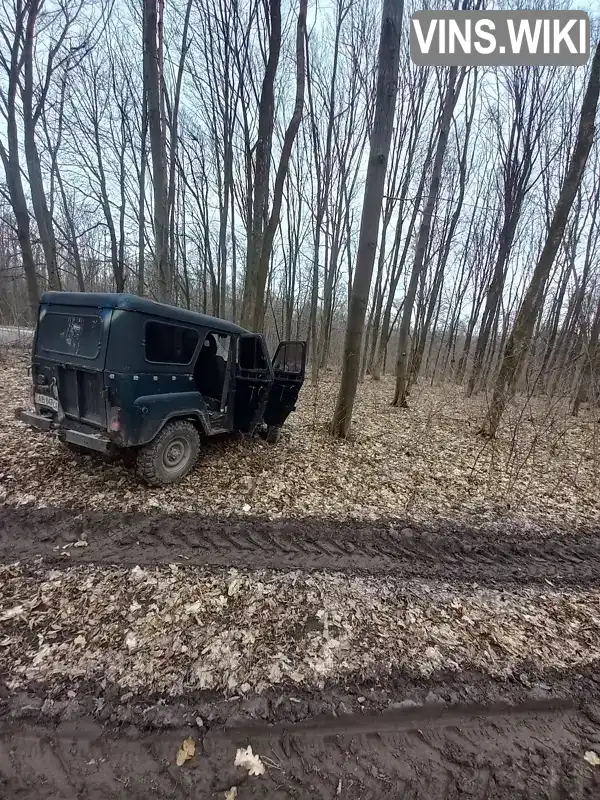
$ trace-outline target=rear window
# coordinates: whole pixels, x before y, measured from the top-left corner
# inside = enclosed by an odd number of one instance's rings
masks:
[[[100,349],[102,338],[102,319],[96,315],[77,315],[47,312],[40,318],[38,333],[38,346],[45,351],[91,359],[97,358]]]
[[[149,320],[146,324],[145,335],[145,352],[146,360],[150,362],[161,363],[190,364],[198,342],[198,332],[192,329]]]

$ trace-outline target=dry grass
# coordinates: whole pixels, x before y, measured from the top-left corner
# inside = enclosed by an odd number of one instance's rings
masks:
[[[11,691],[25,687],[30,680],[71,683],[83,680],[109,681],[132,693],[154,691],[175,696],[196,689],[216,690],[228,695],[261,692],[269,686],[291,682],[301,686],[322,686],[325,680],[383,680],[393,671],[404,668],[427,675],[438,669],[454,671],[473,668],[494,676],[511,676],[526,662],[535,670],[547,668],[581,668],[600,658],[600,609],[597,592],[560,592],[527,589],[511,592],[423,584],[395,578],[365,578],[328,574],[216,571],[171,565],[149,570],[90,567],[72,567],[61,570],[0,566],[0,668]]]
[[[391,408],[392,378],[377,384],[368,380],[360,387],[350,441],[332,440],[327,429],[337,389],[336,375],[328,374],[315,389],[307,384],[301,394],[297,412],[288,420],[280,445],[271,446],[258,439],[207,442],[197,468],[181,483],[167,489],[146,489],[122,463],[107,463],[97,457],[74,456],[59,443],[13,420],[14,406],[29,404],[28,358],[11,353],[0,367],[3,405],[0,414],[0,503],[139,510],[157,507],[165,511],[194,510],[210,513],[242,513],[281,516],[330,515],[371,519],[400,515],[423,521],[441,517],[482,521],[506,517],[525,526],[541,519],[561,525],[596,522],[599,516],[599,426],[590,411],[572,419],[566,406],[539,400],[512,406],[497,440],[488,443],[476,434],[485,409],[485,396],[467,399],[460,388],[419,386],[414,390],[408,411]]]

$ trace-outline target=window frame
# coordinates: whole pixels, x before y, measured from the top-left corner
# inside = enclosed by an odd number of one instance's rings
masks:
[[[200,331],[196,328],[192,326],[180,323],[166,322],[160,319],[147,319],[144,324],[144,330],[143,343],[144,355],[146,363],[164,366],[183,367],[189,366],[194,362],[194,358],[198,349],[200,341]],[[149,359],[147,353],[147,328],[149,324],[153,324],[162,325],[173,328],[178,328],[190,331],[196,335],[196,342],[191,357],[188,362],[174,361],[158,361]]]
[[[300,340],[284,340],[279,343],[272,360],[272,364],[274,372],[282,372],[294,376],[304,377],[305,372],[306,352],[306,346],[304,341]],[[294,370],[286,368],[288,364],[287,357],[284,361],[284,367],[277,367],[277,360],[281,352],[285,352],[288,347],[297,347],[300,351],[300,357],[299,361],[295,361],[298,365],[300,369]]]
[[[104,320],[100,313],[93,314],[93,313],[86,314],[49,310],[48,308],[38,320],[38,329],[36,333],[36,347],[41,337],[40,347],[42,351],[72,358],[78,358],[90,361],[95,361],[98,357],[102,349],[104,330]],[[50,315],[58,317],[72,318],[77,317],[84,319],[97,319],[100,324],[100,335],[94,355],[83,355],[80,353],[70,351],[60,350],[45,346],[43,334],[40,338],[42,322]]]
[[[235,363],[238,370],[248,373],[264,373],[270,370],[271,364],[267,347],[263,334],[245,333],[236,337],[236,348]],[[255,344],[255,350],[260,348],[264,361],[264,366],[247,367],[243,367],[240,362],[240,342],[243,340],[250,340],[251,338]]]

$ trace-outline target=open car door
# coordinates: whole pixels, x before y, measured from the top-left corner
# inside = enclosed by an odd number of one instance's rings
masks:
[[[286,341],[279,344],[272,362],[274,377],[263,418],[267,426],[275,428],[281,427],[290,413],[294,410],[299,393],[304,381],[306,361],[306,341]]]
[[[273,380],[273,369],[269,359],[265,341],[261,335],[248,334],[240,336],[237,342],[237,349],[235,365],[234,412],[234,426],[237,430],[247,433],[252,433],[263,417]]]

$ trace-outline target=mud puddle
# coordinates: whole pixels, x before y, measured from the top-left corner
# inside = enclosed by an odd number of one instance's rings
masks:
[[[548,701],[514,706],[439,707],[428,706],[362,716],[324,717],[305,723],[257,724],[239,727],[208,726],[144,730],[134,726],[104,726],[91,716],[55,723],[44,721],[6,721],[0,725],[0,788],[2,797],[66,800],[77,798],[224,798],[234,785],[237,791],[228,796],[238,798],[457,798],[578,798],[599,796],[599,772],[583,756],[598,741],[600,727],[594,715],[581,711],[567,701]],[[245,768],[233,765],[237,749],[250,745],[266,767],[263,776],[249,776]],[[187,737],[194,738],[195,754],[184,766],[176,766],[176,752]]]

